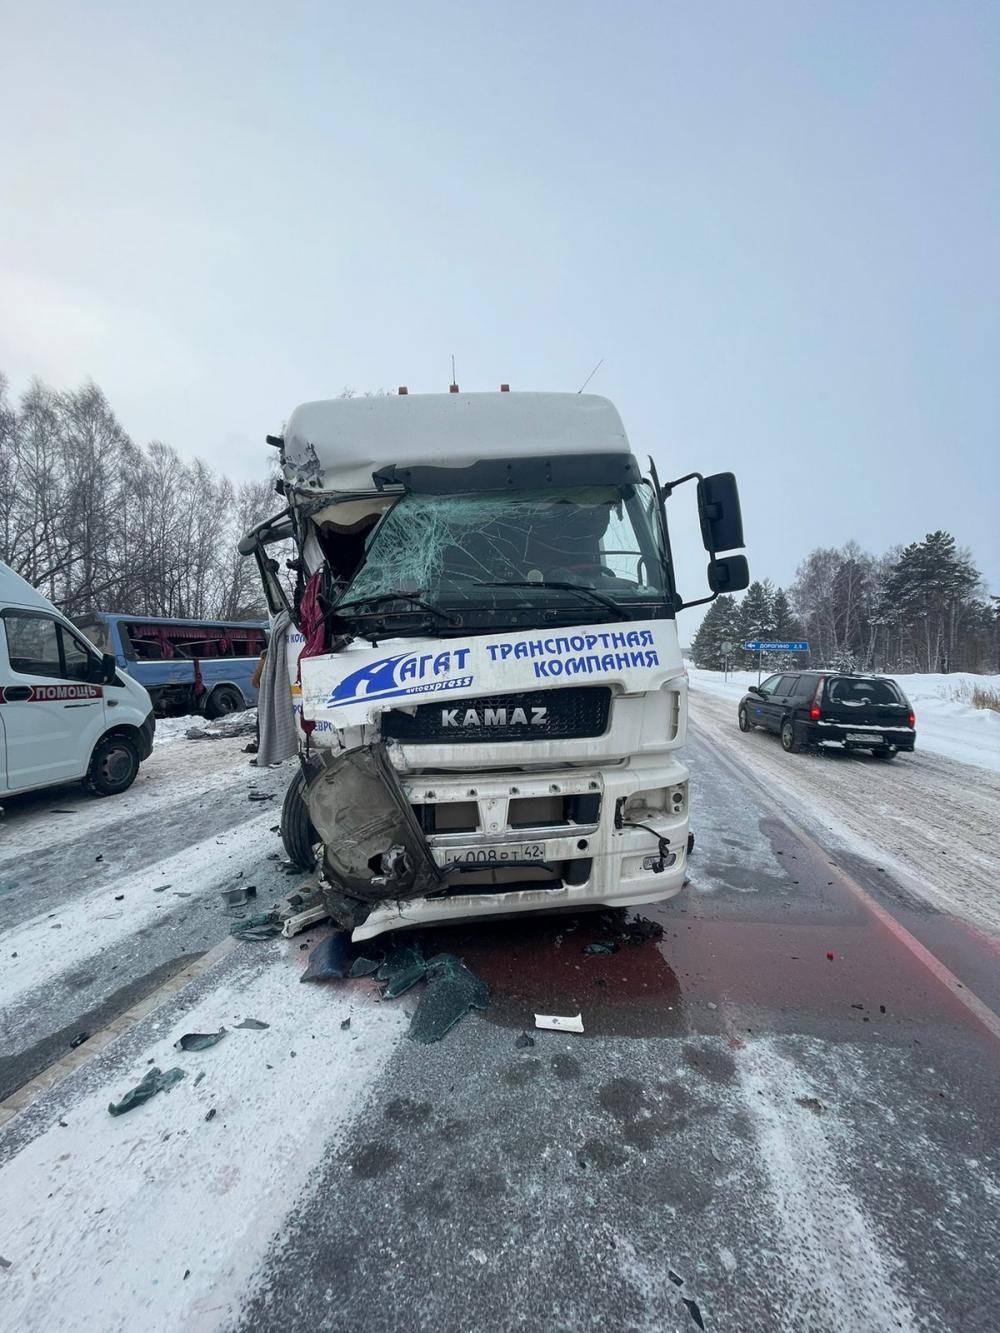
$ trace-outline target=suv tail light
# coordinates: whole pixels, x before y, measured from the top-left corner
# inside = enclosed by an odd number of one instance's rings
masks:
[[[908,724],[911,728],[915,726],[915,713],[911,710],[908,714]]]
[[[816,721],[821,718],[820,699],[824,684],[822,676],[818,682],[809,711],[809,720]]]

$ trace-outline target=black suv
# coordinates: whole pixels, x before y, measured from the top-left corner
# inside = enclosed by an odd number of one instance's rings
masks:
[[[739,727],[745,733],[757,726],[779,734],[785,752],[796,753],[808,746],[835,744],[850,749],[868,749],[877,759],[892,760],[900,750],[915,750],[915,716],[908,701],[894,680],[888,678],[819,671],[813,672],[800,671],[770,676],[758,686],[751,686],[739,705]]]

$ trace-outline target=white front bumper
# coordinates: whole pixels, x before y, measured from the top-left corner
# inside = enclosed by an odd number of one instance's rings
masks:
[[[583,883],[462,893],[453,888],[445,895],[380,905],[352,935],[357,942],[387,931],[455,920],[590,907],[631,907],[661,901],[678,893],[685,880],[689,818],[686,799],[681,810],[643,818],[653,831],[632,827],[615,828],[615,811],[621,799],[642,791],[686,784],[689,770],[670,753],[643,762],[605,769],[562,769],[548,773],[402,778],[412,804],[476,801],[480,810],[480,832],[427,835],[437,864],[448,865],[460,851],[495,848],[515,842],[543,843],[546,861],[591,860],[590,875]],[[567,795],[601,792],[600,820],[595,824],[564,829],[509,829],[506,824],[506,805],[511,796],[526,797],[556,793]],[[676,861],[658,872],[642,864],[658,854],[658,836],[666,837]]]

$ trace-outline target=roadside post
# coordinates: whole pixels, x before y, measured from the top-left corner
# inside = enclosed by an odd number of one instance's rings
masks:
[[[743,646],[746,651],[756,651],[758,655],[758,686],[760,685],[762,672],[762,660],[764,651],[808,652],[809,646],[807,641],[770,641],[755,640],[744,642]]]
[[[720,647],[723,655],[724,663],[724,681],[728,682],[728,672],[731,662],[731,656],[734,646],[733,642],[729,640],[720,642]]]

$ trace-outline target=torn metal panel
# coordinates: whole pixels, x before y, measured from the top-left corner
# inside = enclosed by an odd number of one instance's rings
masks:
[[[325,757],[322,766],[306,788],[306,800],[313,825],[325,846],[325,871],[335,890],[365,904],[423,896],[440,888],[444,882],[381,741]]]

